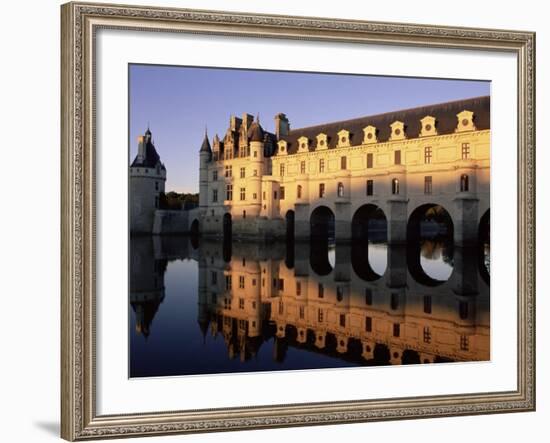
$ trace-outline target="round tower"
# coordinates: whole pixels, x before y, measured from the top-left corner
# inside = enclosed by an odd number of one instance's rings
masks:
[[[250,157],[251,173],[247,185],[249,196],[251,216],[259,216],[261,209],[261,202],[262,198],[261,193],[261,183],[264,172],[264,146],[265,134],[259,122],[259,117],[257,120],[252,123],[248,131],[248,138],[250,149]]]
[[[206,129],[204,137],[199,153],[200,157],[199,184],[199,207],[202,213],[206,212],[208,204],[208,167],[212,157],[212,152],[208,137]]]
[[[138,137],[138,152],[130,167],[130,229],[132,233],[152,233],[155,215],[155,211],[160,208],[161,198],[165,191],[166,173],[166,168],[162,163],[153,143],[152,138],[152,134],[148,127],[144,135]]]

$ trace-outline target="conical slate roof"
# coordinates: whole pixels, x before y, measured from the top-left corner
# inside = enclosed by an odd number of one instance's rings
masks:
[[[201,147],[200,152],[204,152],[211,153],[211,147],[208,138],[206,130],[205,133],[203,141]]]

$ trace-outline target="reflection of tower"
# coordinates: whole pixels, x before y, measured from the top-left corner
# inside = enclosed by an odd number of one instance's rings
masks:
[[[204,259],[199,258],[198,277],[198,323],[202,333],[204,339],[206,338],[206,334],[208,329],[209,321],[207,286],[206,277],[207,279],[207,271],[206,267],[204,263]]]
[[[154,317],[165,296],[164,283],[164,274],[166,270],[166,260],[162,259],[156,259],[154,251],[153,241],[153,237],[136,237],[131,239],[130,248],[130,255],[131,259],[130,268],[130,302],[135,314],[135,329],[137,333],[149,337],[151,326]]]

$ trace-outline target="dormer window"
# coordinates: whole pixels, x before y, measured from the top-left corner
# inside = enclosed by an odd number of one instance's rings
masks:
[[[307,137],[303,136],[301,137],[299,137],[297,141],[298,143],[298,152],[308,152],[309,150],[309,140]]]
[[[364,135],[363,144],[377,143],[376,131],[376,129],[374,126],[370,125],[363,128]]]
[[[278,154],[281,155],[286,155],[287,153],[287,143],[285,140],[281,140],[277,143],[278,145]]]
[[[350,134],[348,130],[342,129],[337,133],[338,135],[338,142],[337,147],[349,147],[350,145]]]
[[[403,122],[399,121],[395,121],[390,125],[391,129],[391,133],[390,140],[402,140],[406,138],[405,133],[405,127]]]
[[[467,110],[465,110],[457,114],[457,126],[455,132],[459,132],[472,131],[476,130],[474,122],[474,113]]]
[[[421,124],[420,136],[422,137],[429,136],[437,135],[436,125],[436,121],[435,117],[429,116],[427,116],[420,120]]]
[[[326,134],[322,133],[321,133],[316,136],[317,141],[317,145],[316,149],[319,150],[324,150],[328,148],[328,139]]]

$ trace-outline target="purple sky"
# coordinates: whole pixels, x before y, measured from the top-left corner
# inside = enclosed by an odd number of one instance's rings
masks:
[[[143,134],[149,123],[156,149],[167,169],[166,191],[198,192],[199,150],[207,124],[210,141],[216,132],[222,138],[228,126],[230,114],[240,116],[245,112],[255,115],[259,113],[262,127],[274,133],[274,116],[281,111],[290,119],[291,129],[436,103],[490,94],[490,82],[484,81],[427,79],[357,75],[304,73],[144,65],[129,65],[130,130],[129,137],[131,162],[137,153],[137,136]]]

